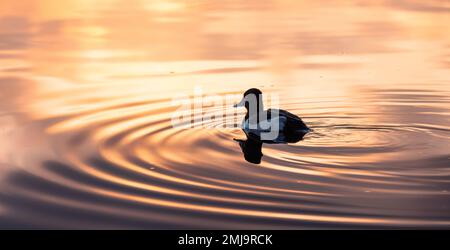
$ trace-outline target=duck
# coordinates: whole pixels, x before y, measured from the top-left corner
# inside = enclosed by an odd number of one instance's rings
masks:
[[[242,122],[241,127],[249,140],[267,143],[295,143],[303,139],[304,136],[311,130],[303,121],[300,117],[282,109],[270,109],[264,110],[262,95],[262,92],[256,88],[251,88],[244,92],[242,100],[238,103],[234,105],[235,108],[240,107],[245,107],[247,111],[245,116]]]

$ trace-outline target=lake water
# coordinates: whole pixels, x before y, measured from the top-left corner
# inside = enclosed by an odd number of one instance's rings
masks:
[[[89,0],[39,1],[24,0],[0,2],[0,228],[137,228],[160,229],[255,229],[354,228],[450,228],[450,31],[450,3],[446,1],[342,1],[233,0],[151,1]],[[246,138],[240,128],[224,128],[225,119],[214,119],[197,128],[183,129],[172,127],[171,118],[177,108],[171,100],[180,93],[192,97],[199,88],[204,95],[239,96],[252,86],[261,89],[266,96],[279,96],[279,107],[298,115],[314,130],[296,144],[264,144],[262,163],[253,164],[246,161],[235,138]],[[223,109],[234,112],[231,106],[223,102]],[[244,114],[238,110],[238,124]]]

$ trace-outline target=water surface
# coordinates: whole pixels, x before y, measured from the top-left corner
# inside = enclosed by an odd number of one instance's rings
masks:
[[[24,0],[0,2],[0,228],[136,228],[159,229],[189,228],[238,229],[369,228],[450,228],[450,33],[446,32],[450,21],[450,6],[447,1],[381,1],[375,4],[368,1],[236,1],[232,0],[154,1],[87,0],[41,1]],[[280,107],[300,116],[314,131],[297,144],[263,145],[261,165],[246,162],[235,138],[246,138],[240,129],[223,128],[224,120],[215,120],[205,124],[206,128],[179,129],[171,127],[171,117],[176,108],[171,101],[176,93],[192,95],[197,86],[206,95],[242,94],[248,88],[257,87],[267,94],[279,94]]]

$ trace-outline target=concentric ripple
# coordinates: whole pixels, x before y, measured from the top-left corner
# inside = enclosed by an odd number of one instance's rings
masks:
[[[44,161],[38,171],[15,172],[8,177],[10,195],[3,194],[1,198],[9,211],[16,211],[3,221],[3,225],[69,228],[265,228],[307,228],[449,227],[450,158],[448,154],[450,134],[449,127],[442,124],[438,113],[431,124],[403,123],[394,113],[403,107],[397,106],[399,100],[407,100],[411,94],[404,94],[386,104],[382,110],[364,114],[347,109],[343,113],[339,97],[329,103],[297,102],[287,99],[283,105],[295,113],[303,113],[304,119],[314,130],[297,144],[263,145],[263,161],[259,166],[247,163],[233,138],[244,137],[239,128],[223,129],[225,119],[215,119],[198,128],[181,129],[172,127],[171,116],[175,108],[165,99],[142,102],[123,103],[41,122],[47,124],[45,129],[57,153],[56,159]],[[376,91],[371,90],[371,95],[381,98]]]

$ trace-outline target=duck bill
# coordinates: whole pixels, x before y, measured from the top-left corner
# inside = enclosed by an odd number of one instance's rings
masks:
[[[237,108],[235,107],[241,107],[245,106],[245,99],[243,98],[240,102],[233,105],[233,107]]]

